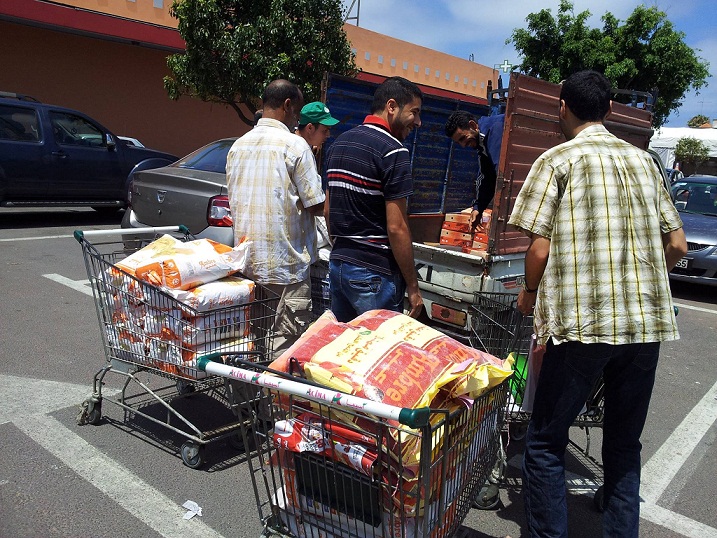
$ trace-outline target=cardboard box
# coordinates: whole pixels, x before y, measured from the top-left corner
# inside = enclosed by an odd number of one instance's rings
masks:
[[[461,212],[461,213],[446,213],[442,229],[465,233],[471,233],[470,222],[470,213]]]
[[[465,233],[443,229],[441,231],[440,244],[447,245],[465,247],[472,247],[473,239],[473,235],[469,233]]]
[[[474,232],[473,237],[471,248],[475,249],[486,250],[488,247],[489,238],[487,233],[481,232]]]

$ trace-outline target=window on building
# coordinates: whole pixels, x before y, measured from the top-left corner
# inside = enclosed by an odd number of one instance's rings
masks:
[[[164,0],[153,0],[153,2],[154,8],[163,9],[164,7]]]
[[[454,79],[454,82],[458,83],[459,81],[459,77],[457,74]]]
[[[440,76],[440,71],[438,70],[436,70],[435,73],[436,78],[439,78]]]
[[[392,58],[390,62],[391,66],[392,67],[396,67],[396,60]]]
[[[408,63],[409,62],[405,61],[403,63],[403,70],[408,70]]]
[[[418,64],[414,64],[414,72],[417,73],[419,72],[419,66]]]
[[[370,60],[371,56],[370,52],[366,52],[365,55],[365,60],[368,61]]]
[[[379,55],[378,58],[378,62],[379,64],[383,64],[383,55]]]
[[[468,85],[468,79],[464,77],[463,82],[464,85]]]
[[[351,53],[355,56],[357,53],[357,49],[352,47],[351,49]]]
[[[475,88],[477,84],[477,81],[475,80],[472,81],[472,86]]]
[[[426,75],[430,75],[431,69],[428,67],[426,67],[425,72]]]
[[[448,73],[445,74],[445,78],[448,82],[450,79],[450,74]]]

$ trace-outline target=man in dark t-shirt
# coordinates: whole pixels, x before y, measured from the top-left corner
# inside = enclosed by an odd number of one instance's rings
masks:
[[[413,180],[411,172],[409,151],[402,143],[414,127],[419,127],[423,93],[415,84],[401,77],[391,77],[378,86],[374,95],[371,114],[365,118],[364,123],[340,135],[328,151],[326,163],[326,193],[325,216],[333,245],[329,265],[332,310],[339,321],[348,321],[371,309],[386,309],[403,312],[404,296],[408,295],[410,316],[417,317],[423,305],[415,270],[411,235],[408,226],[407,199],[413,192]]]
[[[474,116],[466,111],[456,111],[449,117],[445,127],[445,134],[462,147],[468,147],[478,151],[480,169],[476,177],[476,197],[473,202],[470,224],[472,229],[481,222],[482,213],[492,202],[495,190],[503,133],[505,114],[481,117],[477,121]]]

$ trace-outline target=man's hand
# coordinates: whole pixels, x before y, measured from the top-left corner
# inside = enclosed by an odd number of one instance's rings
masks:
[[[423,308],[423,300],[418,287],[416,285],[415,289],[408,289],[408,298],[410,306],[409,316],[413,318],[418,318]]]
[[[518,310],[524,315],[532,315],[536,299],[537,293],[529,293],[524,290],[521,290],[518,297],[517,306]]]
[[[475,233],[476,227],[482,228],[481,222],[482,218],[482,212],[474,209],[470,214],[469,223],[471,231]]]

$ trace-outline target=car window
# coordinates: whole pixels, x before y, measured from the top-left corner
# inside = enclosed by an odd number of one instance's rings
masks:
[[[33,109],[23,107],[0,105],[0,139],[18,141],[26,141],[39,142],[40,140],[38,117],[36,111]]]
[[[105,145],[102,131],[98,127],[81,117],[72,114],[61,112],[50,112],[50,118],[54,137],[57,143],[61,145],[72,145],[92,147],[101,147]]]
[[[717,184],[685,181],[678,181],[672,187],[672,197],[677,210],[693,213],[717,215]]]
[[[235,141],[230,139],[228,140],[221,140],[207,145],[193,152],[176,162],[171,166],[221,173],[226,173],[226,164],[228,152]]]

